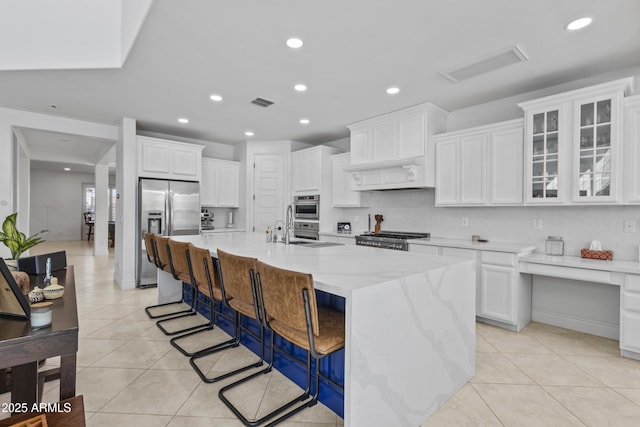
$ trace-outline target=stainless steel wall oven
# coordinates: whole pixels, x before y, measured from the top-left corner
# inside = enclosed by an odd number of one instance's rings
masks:
[[[319,213],[320,195],[305,195],[303,196],[294,196],[294,218],[297,220],[319,220]]]

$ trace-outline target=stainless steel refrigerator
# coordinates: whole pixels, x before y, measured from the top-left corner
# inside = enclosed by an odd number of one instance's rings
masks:
[[[145,232],[150,232],[170,236],[198,234],[200,230],[200,206],[199,183],[195,182],[140,178],[138,183],[137,226],[137,270],[136,283],[138,287],[152,286],[156,284],[156,267],[148,261],[143,237]]]

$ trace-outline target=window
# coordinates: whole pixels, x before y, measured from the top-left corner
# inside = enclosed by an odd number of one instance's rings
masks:
[[[96,192],[95,188],[92,183],[83,185],[84,189],[84,201],[83,212],[90,212],[95,215],[95,206]],[[109,200],[108,213],[108,221],[115,221],[116,215],[116,211],[117,193],[116,188],[112,187],[108,189],[109,193],[108,200]]]

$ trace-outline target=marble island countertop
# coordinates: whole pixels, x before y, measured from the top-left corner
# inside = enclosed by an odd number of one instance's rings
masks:
[[[263,233],[246,233],[231,232],[227,233],[212,233],[190,236],[174,236],[175,240],[188,241],[197,246],[208,248],[213,254],[219,248],[227,252],[245,256],[252,256],[272,265],[282,268],[312,273],[317,288],[340,296],[347,296],[355,290],[409,277],[463,262],[460,258],[442,256],[425,258],[423,254],[415,254],[408,252],[352,245],[339,245],[324,247],[306,247],[302,245],[266,242]]]
[[[344,423],[345,427],[378,426],[414,427],[422,423],[473,377],[475,370],[475,327],[476,281],[475,264],[472,260],[359,246],[349,244],[315,247],[266,242],[264,233],[210,233],[201,235],[171,237],[209,249],[213,255],[219,249],[238,255],[255,257],[277,267],[312,273],[316,289],[345,298],[344,401]]]

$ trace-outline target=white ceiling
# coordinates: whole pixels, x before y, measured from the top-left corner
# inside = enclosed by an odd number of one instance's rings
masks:
[[[310,143],[320,143],[348,136],[347,124],[428,100],[450,111],[631,66],[640,66],[640,0],[446,0],[327,0],[323,1],[269,0],[221,1],[217,0],[155,0],[122,69],[0,71],[0,105],[117,125],[122,117],[136,118],[140,130],[222,143],[234,143],[245,140],[244,131],[253,130],[256,140],[290,139]],[[525,52],[529,60],[458,83],[449,82],[439,72],[516,44]],[[569,34],[564,28],[571,19],[587,15],[594,18],[592,26]],[[304,40],[303,48],[296,51],[285,46],[285,40],[293,35]],[[257,96],[275,101],[275,105],[265,109],[249,104]],[[292,90],[295,83],[305,83],[309,89],[303,94]],[[224,96],[224,101],[216,104],[208,99],[213,92]],[[400,94],[387,96],[385,88],[398,85]],[[176,118],[187,117],[191,123],[181,126]],[[297,122],[304,117],[312,122],[304,127]]]

